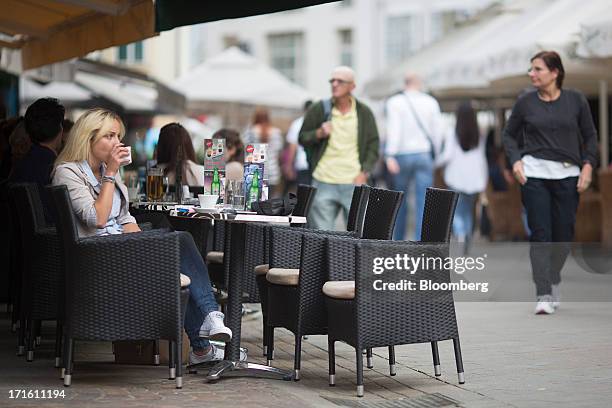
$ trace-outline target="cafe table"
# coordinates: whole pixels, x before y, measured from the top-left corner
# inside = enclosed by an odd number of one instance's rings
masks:
[[[230,342],[226,344],[224,360],[219,362],[199,364],[188,366],[188,370],[193,371],[201,367],[211,367],[207,375],[208,382],[214,382],[223,377],[240,376],[279,379],[288,381],[293,379],[293,371],[279,369],[265,365],[240,361],[240,349],[242,316],[243,272],[245,268],[246,231],[248,223],[260,223],[284,225],[303,225],[307,222],[306,217],[296,216],[270,216],[244,212],[233,213],[217,212],[210,212],[197,209],[196,213],[189,206],[176,206],[170,213],[170,217],[201,219],[222,220],[229,223],[229,228],[226,229],[224,248],[229,249],[230,256],[224,256],[224,262],[229,262],[229,274],[227,308],[225,319],[226,326],[230,328],[233,334]],[[182,207],[191,211],[188,212],[180,211]]]

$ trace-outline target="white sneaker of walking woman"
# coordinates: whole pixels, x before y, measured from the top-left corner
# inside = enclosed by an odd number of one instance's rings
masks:
[[[551,295],[537,296],[537,303],[534,312],[536,315],[551,314],[555,313],[555,308],[553,305],[553,299]]]
[[[207,315],[200,329],[199,334],[200,337],[222,342],[229,342],[232,337],[232,332],[229,328],[224,325],[224,314],[218,311],[213,311]]]

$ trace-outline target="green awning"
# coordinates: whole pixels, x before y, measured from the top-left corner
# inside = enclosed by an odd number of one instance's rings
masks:
[[[156,0],[155,5],[156,31],[160,32],[182,26],[227,19],[244,17],[295,9],[304,7],[333,2],[338,0],[235,0],[231,1],[199,0]]]

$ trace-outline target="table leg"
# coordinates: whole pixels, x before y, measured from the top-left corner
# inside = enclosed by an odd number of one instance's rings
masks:
[[[263,365],[244,362],[240,362],[241,318],[242,294],[242,280],[245,263],[246,231],[247,223],[229,221],[230,225],[226,230],[224,253],[225,253],[224,262],[229,262],[224,266],[229,268],[229,281],[227,307],[227,312],[225,320],[226,325],[233,331],[232,340],[226,344],[224,360],[216,364],[209,372],[206,380],[215,381],[225,376],[246,376],[264,378],[280,379],[288,381],[292,380],[292,372]]]

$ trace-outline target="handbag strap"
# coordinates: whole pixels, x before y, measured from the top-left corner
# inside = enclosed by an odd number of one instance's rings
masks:
[[[432,150],[435,154],[435,149],[434,145],[433,140],[421,121],[420,117],[414,107],[410,98],[407,94],[404,94],[405,98],[412,113],[420,129],[429,141]]]

